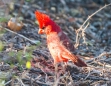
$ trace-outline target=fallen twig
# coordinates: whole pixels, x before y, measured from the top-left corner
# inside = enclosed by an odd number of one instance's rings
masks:
[[[77,36],[76,37],[76,42],[75,47],[78,47],[79,45],[79,41],[81,37],[81,35],[84,39],[84,34],[82,33],[84,33],[86,28],[83,28],[83,27],[91,17],[95,15],[95,14],[99,12],[103,9],[111,5],[111,3],[109,4],[108,4],[104,6],[89,16],[88,17],[81,26],[76,32]],[[87,25],[86,24],[86,26],[87,26]],[[83,35],[82,36],[82,34],[83,34]]]
[[[102,53],[98,56],[92,59],[87,61],[87,63],[89,63],[97,59],[103,57],[101,56],[111,55],[111,52],[104,52]]]
[[[39,44],[41,42],[39,41],[35,41],[31,40],[28,38],[24,36],[13,31],[6,28],[3,28],[1,25],[0,28],[6,29],[5,30],[17,35],[29,41],[34,44]]]
[[[76,80],[83,79],[81,78],[85,78],[87,79],[85,80],[90,80],[99,81],[97,80],[109,81],[108,79],[103,78],[99,76],[90,75],[90,76],[86,78],[86,77],[88,75],[83,74],[85,75],[81,74],[78,75],[74,74],[72,78]]]

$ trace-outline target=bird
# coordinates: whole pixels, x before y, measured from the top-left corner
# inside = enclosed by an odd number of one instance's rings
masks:
[[[75,49],[73,43],[71,43],[70,39],[68,37],[62,30],[59,25],[54,22],[51,18],[49,18],[51,17],[46,14],[37,10],[35,12],[35,16],[38,21],[39,25],[38,35],[39,34],[46,34],[47,44],[47,45],[52,57],[53,57],[54,61],[54,64],[61,63],[59,62],[63,62],[67,63],[70,59],[76,66],[81,67],[87,67],[87,64],[83,61],[77,56],[72,53],[72,52],[70,51]]]

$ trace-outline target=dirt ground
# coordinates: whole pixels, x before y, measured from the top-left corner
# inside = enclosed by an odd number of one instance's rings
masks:
[[[111,86],[111,31],[111,1],[109,0],[19,0],[1,0],[0,3],[0,86]],[[63,31],[72,41],[74,43],[75,49],[74,53],[84,61],[85,61],[88,66],[87,68],[81,68],[76,66],[71,62],[69,61],[67,66],[66,66],[64,70],[63,66],[61,66],[65,64],[59,64],[57,74],[55,74],[55,68],[53,62],[53,60],[47,47],[46,39],[46,35],[39,35],[38,32],[39,26],[34,13],[37,9],[38,10],[50,16],[52,20],[53,20],[60,26]],[[23,26],[21,30],[17,31],[14,27],[14,31],[13,31],[9,28],[8,23],[10,20],[10,18],[14,18],[18,20],[16,21],[22,22]],[[31,66],[30,68],[30,64],[31,62]]]

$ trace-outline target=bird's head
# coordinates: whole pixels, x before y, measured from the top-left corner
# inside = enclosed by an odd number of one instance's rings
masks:
[[[38,11],[35,11],[35,15],[37,20],[38,20],[39,25],[39,29],[38,33],[41,34],[49,34],[51,32],[55,31],[56,32],[60,31],[60,29],[58,25],[52,20],[51,20],[49,16],[45,14]]]

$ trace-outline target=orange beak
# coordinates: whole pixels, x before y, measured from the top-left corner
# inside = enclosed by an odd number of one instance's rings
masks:
[[[44,34],[44,30],[40,29],[39,28],[38,34]]]

